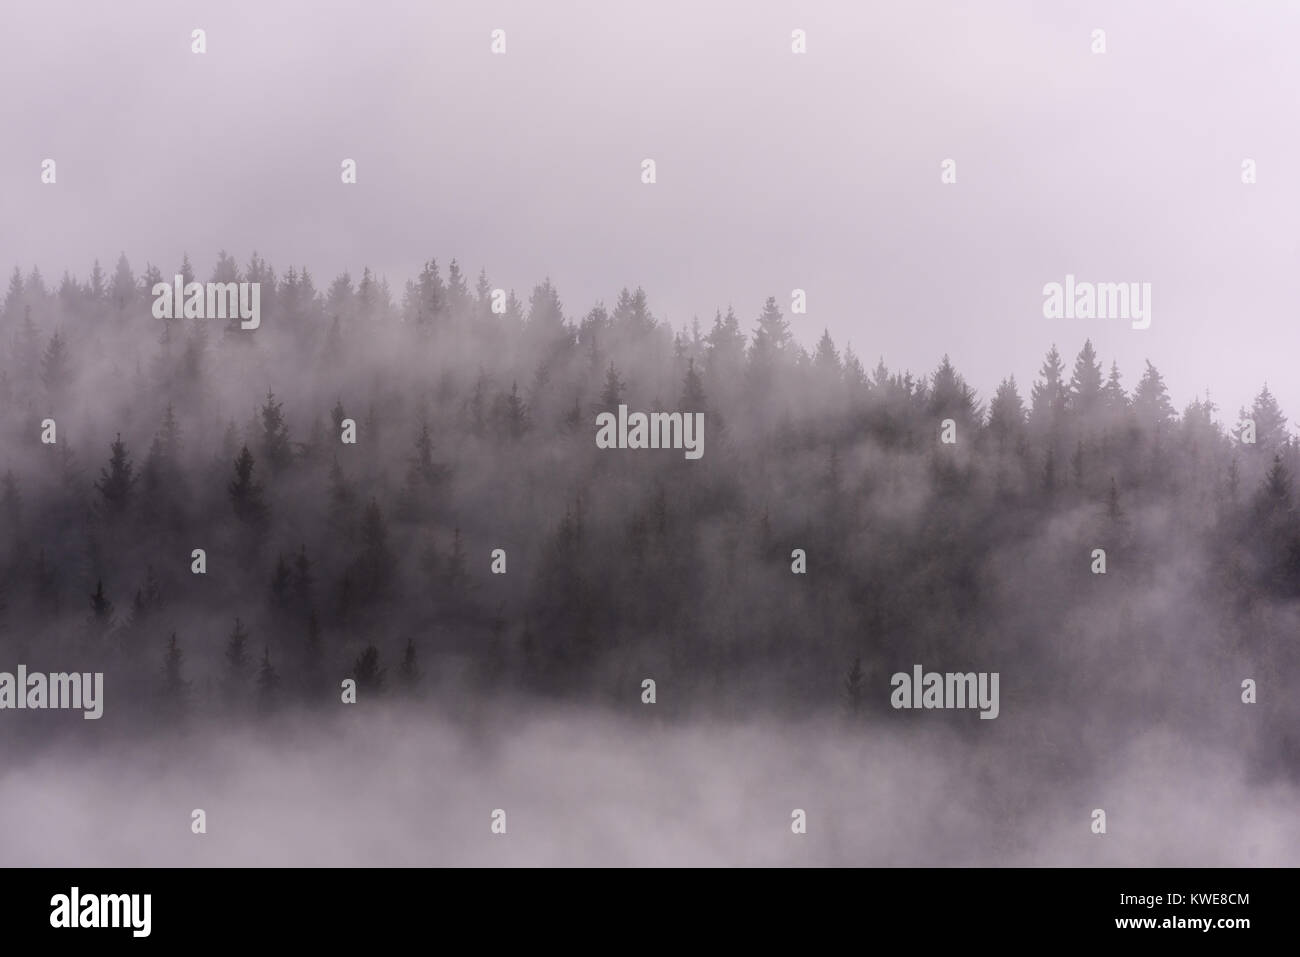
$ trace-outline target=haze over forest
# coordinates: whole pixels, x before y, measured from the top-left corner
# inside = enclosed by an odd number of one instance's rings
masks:
[[[522,0],[389,0],[365,9],[345,4],[47,0],[9,6],[0,43],[0,702],[8,673],[104,672],[103,714],[0,708],[0,864],[1036,864],[1299,865],[1300,469],[1294,275],[1300,190],[1300,89],[1296,5],[1034,3]],[[260,324],[153,316],[151,289],[176,276],[260,284]],[[597,448],[597,416],[619,409],[703,414],[703,452]],[[932,671],[999,675],[998,711],[892,708],[892,675]],[[1043,288],[1066,280],[1142,287],[1146,320],[1048,317]],[[508,835],[490,832],[492,810],[509,812]],[[190,832],[192,809],[207,811],[207,834]]]
[[[1163,762],[1187,752],[1223,756],[1187,769],[1231,793],[1254,820],[1300,774],[1295,706],[1282,691],[1295,676],[1300,537],[1293,479],[1300,450],[1267,388],[1242,413],[1256,424],[1253,445],[1222,429],[1205,400],[1175,411],[1154,364],[1128,378],[1084,342],[1072,359],[1053,350],[1034,382],[976,391],[945,357],[919,375],[864,361],[825,334],[811,351],[798,344],[775,297],[741,317],[730,307],[685,330],[658,321],[643,289],[617,291],[607,303],[570,307],[548,280],[493,314],[490,277],[431,262],[397,292],[365,270],[317,284],[308,269],[219,254],[208,280],[261,282],[261,327],[243,331],[237,321],[153,318],[148,290],[166,274],[128,263],[55,282],[15,269],[2,308],[4,657],[34,670],[105,671],[105,717],[8,711],[0,728],[11,748],[39,764],[47,750],[160,739],[158,747],[220,752],[225,735],[252,735],[243,754],[321,755],[349,735],[339,681],[356,679],[358,723],[377,728],[374,760],[484,735],[490,754],[536,736],[539,762],[594,734],[595,767],[640,735],[679,762],[741,734],[772,745],[742,771],[793,788],[777,769],[803,737],[894,754],[891,775],[948,773],[974,759],[961,859],[1085,859],[1100,852],[1025,833],[1054,816],[1063,792],[1089,811],[1105,802],[1076,792],[1158,738]],[[1000,716],[891,709],[888,676],[918,663],[932,670],[1000,673]],[[694,462],[677,450],[597,449],[595,415],[618,407],[705,412],[705,455]],[[1294,834],[1282,845],[1218,835],[1194,861],[1294,860]],[[899,863],[934,859],[938,846],[888,854]],[[812,781],[845,773],[822,754]],[[1242,679],[1259,683],[1258,704],[1241,703]],[[192,549],[205,549],[206,574],[192,574]],[[770,858],[733,846],[720,860]],[[490,572],[494,548],[507,553],[506,574]],[[1107,550],[1107,573],[1093,574],[1094,548]],[[657,682],[656,704],[641,702],[645,677]],[[815,795],[833,805],[853,798],[833,788]],[[344,419],[356,421],[356,444],[340,441]],[[792,573],[793,550],[807,554],[807,574]],[[41,443],[44,419],[57,422],[57,441]],[[955,427],[955,444],[939,441],[944,419]],[[514,784],[533,801],[548,788]]]

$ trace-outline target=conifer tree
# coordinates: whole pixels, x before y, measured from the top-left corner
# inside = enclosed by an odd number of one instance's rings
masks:
[[[165,703],[175,709],[183,707],[189,693],[190,683],[183,676],[184,655],[179,648],[176,634],[174,631],[170,636],[163,664],[163,696]]]
[[[855,656],[854,662],[845,680],[845,698],[848,711],[851,717],[857,717],[861,713],[865,694],[865,677],[860,656]]]
[[[1132,407],[1140,422],[1147,429],[1166,426],[1173,420],[1175,413],[1162,377],[1155,367],[1147,360],[1145,373],[1133,393]]]
[[[1100,406],[1102,399],[1102,368],[1089,338],[1077,356],[1069,388],[1069,402],[1074,411],[1084,416],[1089,416]]]
[[[118,519],[124,516],[129,508],[136,479],[134,469],[119,432],[112,444],[110,461],[107,469],[101,469],[101,477],[93,484],[102,497],[100,505],[103,513],[110,519]]]
[[[408,692],[414,689],[418,684],[421,676],[418,664],[416,651],[413,638],[408,638],[401,662],[399,673],[402,685]]]
[[[266,401],[260,411],[262,429],[261,440],[261,453],[273,475],[281,472],[292,462],[292,447],[281,404],[275,400],[273,392],[268,391]]]
[[[55,330],[42,357],[40,375],[42,383],[51,399],[58,401],[66,397],[72,376],[70,360],[65,342],[60,332]]]
[[[269,518],[269,511],[262,497],[262,488],[253,478],[255,461],[245,444],[235,462],[235,478],[228,486],[228,490],[236,517],[249,528],[257,532],[264,530]]]
[[[241,683],[246,674],[248,662],[246,646],[249,636],[240,619],[236,616],[234,628],[227,640],[225,654],[228,680],[233,684]]]
[[[278,704],[279,691],[281,679],[272,664],[269,653],[269,646],[264,646],[264,655],[257,676],[258,700],[259,708],[264,712],[274,710]]]
[[[386,670],[380,666],[379,652],[375,645],[369,644],[353,663],[352,673],[355,680],[359,698],[363,691],[374,694],[383,692]]]
[[[93,633],[101,637],[107,634],[113,624],[113,604],[108,598],[105,593],[102,580],[96,582],[95,592],[90,595],[91,614],[89,622]]]

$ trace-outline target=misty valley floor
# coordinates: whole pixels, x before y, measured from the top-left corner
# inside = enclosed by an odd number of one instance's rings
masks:
[[[1300,823],[1294,785],[1251,782],[1233,753],[1188,747],[1165,732],[1146,733],[1077,781],[1047,774],[1007,737],[974,743],[942,726],[763,721],[674,724],[597,711],[493,711],[459,723],[440,715],[388,709],[328,718],[295,717],[277,729],[195,730],[181,736],[88,748],[68,744],[7,763],[0,779],[0,866],[839,865],[890,866],[957,865],[1294,866],[1300,863]],[[1094,806],[1108,811],[1108,834],[1091,834],[1089,815]],[[193,808],[206,810],[207,834],[189,833]],[[507,834],[491,833],[491,814],[497,808],[507,811]],[[807,811],[807,834],[791,833],[791,811]]]

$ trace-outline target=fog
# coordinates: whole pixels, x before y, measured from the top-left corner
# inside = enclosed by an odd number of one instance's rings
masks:
[[[10,764],[0,782],[0,802],[5,808],[0,859],[7,866],[1064,866],[1294,866],[1300,858],[1300,831],[1293,787],[1246,785],[1239,758],[1225,748],[1184,749],[1175,737],[1158,732],[1136,735],[1083,780],[1050,784],[992,768],[1014,758],[1000,742],[973,747],[944,733],[881,727],[850,735],[834,723],[712,722],[677,728],[611,714],[496,713],[466,729],[461,720],[382,713],[302,725],[285,741],[231,728],[127,748],[76,750]],[[1103,803],[1120,838],[1090,834],[1087,813]],[[190,834],[191,809],[207,812],[207,834]],[[807,811],[807,834],[791,834],[791,811]],[[506,810],[506,834],[490,833],[491,812]]]
[[[0,40],[6,110],[0,350],[0,864],[1293,865],[1299,863],[1300,520],[1289,276],[1294,255],[1294,150],[1295,12],[1037,8],[752,4],[627,6],[394,3],[363,14],[305,4],[21,8]],[[1042,288],[1065,279],[1152,283],[1152,322],[1043,318]],[[158,313],[156,287],[181,282],[257,284],[259,322]],[[701,421],[703,455],[601,440],[602,415]],[[103,674],[103,717],[44,707],[7,676]],[[917,670],[1000,680],[995,709],[895,692]],[[1241,183],[1241,158],[1259,161],[1259,183]],[[808,54],[790,54],[794,27],[808,30]],[[190,53],[192,28],[207,29],[208,53]],[[1095,27],[1107,29],[1108,53],[1088,52]],[[489,52],[495,28],[507,30],[508,54]],[[639,181],[644,157],[658,161],[654,185]],[[939,181],[945,157],[957,158],[957,182]]]
[[[757,312],[766,294],[806,288],[810,306],[795,332],[809,346],[825,326],[871,363],[928,368],[936,339],[976,383],[1032,376],[1045,349],[1090,337],[1128,369],[1149,358],[1166,367],[1178,406],[1207,389],[1231,415],[1267,379],[1288,409],[1300,409],[1300,387],[1275,361],[1298,347],[1289,282],[1298,247],[1290,211],[1300,206],[1297,128],[1276,120],[1300,108],[1293,42],[1300,14],[1291,4],[1196,3],[1172,15],[1163,8],[1116,1],[1043,5],[1021,0],[981,4],[718,0],[609,5],[591,0],[389,0],[376,6],[140,0],[125,10],[67,0],[15,6],[0,42],[0,99],[6,119],[0,167],[8,229],[0,233],[0,262],[84,272],[96,257],[108,268],[119,253],[172,266],[186,248],[198,261],[219,248],[260,252],[276,263],[307,262],[322,276],[368,265],[398,285],[429,257],[487,265],[500,285],[524,291],[547,274],[576,302],[588,303],[622,286],[644,285],[676,326],[732,302],[741,313]],[[1041,287],[1069,273],[1099,281],[1152,281],[1154,323],[1137,335],[1121,323],[1044,320]],[[338,183],[342,158],[358,160],[359,180],[351,193]],[[638,181],[643,157],[659,160],[659,182],[651,190]],[[61,164],[57,187],[40,184],[40,162],[50,156]],[[956,189],[940,186],[940,161],[958,161]],[[790,31],[807,30],[808,55],[790,55]],[[490,30],[507,31],[507,55],[490,55]],[[191,30],[208,30],[208,53],[190,53]],[[1258,184],[1242,186],[1241,160],[1258,162]],[[1090,53],[1092,29],[1107,30],[1107,54]]]

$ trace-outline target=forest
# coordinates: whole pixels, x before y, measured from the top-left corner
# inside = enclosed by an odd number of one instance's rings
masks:
[[[891,369],[863,343],[838,345],[825,331],[809,350],[773,295],[676,329],[656,317],[642,288],[575,311],[547,278],[523,298],[431,260],[398,291],[367,269],[318,287],[306,265],[278,272],[255,252],[244,266],[222,251],[207,281],[260,283],[261,326],[241,329],[239,319],[154,319],[150,289],[174,275],[120,258],[110,275],[97,262],[85,280],[14,268],[1,307],[0,667],[105,672],[103,723],[127,733],[207,720],[277,721],[284,711],[338,707],[341,680],[355,680],[358,705],[512,699],[639,710],[646,677],[657,683],[656,713],[669,717],[833,714],[840,720],[948,721],[971,735],[1010,721],[1020,734],[1084,739],[1153,724],[1231,743],[1259,773],[1300,776],[1297,708],[1280,690],[1296,683],[1300,537],[1294,482],[1300,450],[1268,386],[1233,413],[1200,396],[1178,411],[1155,364],[1123,372],[1086,342],[1048,352],[1034,382],[1008,377],[982,394],[941,355],[931,372]],[[1001,672],[1001,718],[892,711],[888,676],[917,662],[948,671]],[[704,413],[707,453],[598,448],[596,418],[619,408]],[[25,713],[5,722],[0,736],[86,733],[83,723]],[[1242,680],[1258,682],[1259,705],[1242,704]],[[955,426],[955,442],[939,441],[945,419]],[[197,281],[188,255],[174,272]]]

